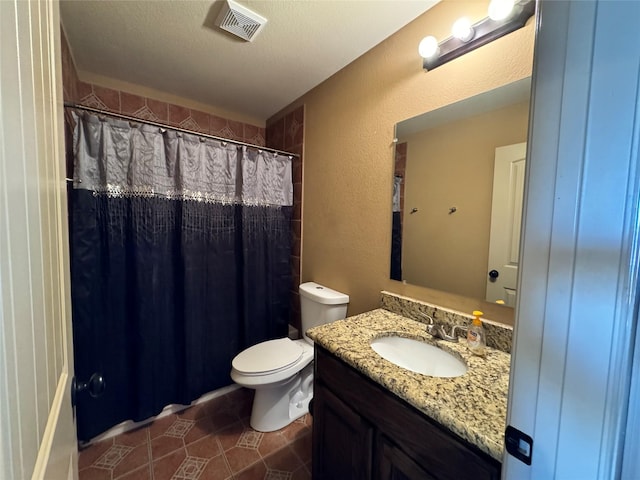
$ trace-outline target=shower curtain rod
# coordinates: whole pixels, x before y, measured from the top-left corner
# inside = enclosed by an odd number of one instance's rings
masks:
[[[82,110],[102,115],[109,116],[138,123],[141,123],[157,127],[181,132],[225,142],[252,147],[261,150],[286,155],[290,157],[299,157],[299,154],[294,153],[271,148],[240,141],[228,139],[177,127],[171,126],[148,120],[111,112],[82,105],[75,104],[68,102],[64,102],[64,107]]]

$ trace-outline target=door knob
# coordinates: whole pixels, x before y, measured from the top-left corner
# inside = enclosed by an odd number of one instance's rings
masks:
[[[496,270],[492,270],[489,272],[489,276],[491,279],[495,279],[499,277],[499,272]]]
[[[101,373],[97,372],[92,374],[88,382],[79,382],[74,375],[71,387],[71,397],[72,405],[75,406],[77,402],[77,395],[86,390],[92,398],[97,398],[104,394],[106,387],[106,383],[104,378]]]

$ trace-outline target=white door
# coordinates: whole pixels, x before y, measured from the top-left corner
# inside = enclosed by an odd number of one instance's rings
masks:
[[[486,300],[490,302],[499,302],[515,308],[522,210],[525,172],[526,142],[496,148],[495,156],[490,239],[487,274]]]
[[[633,332],[637,324],[640,230],[638,221],[640,197],[640,44],[637,31],[640,1],[539,1],[532,87],[532,113],[529,132],[518,298],[511,364],[507,424],[533,438],[530,465],[507,453],[503,460],[502,478],[511,480],[566,479],[638,479],[640,443],[637,434],[638,424],[630,424],[629,436],[625,430]],[[516,454],[526,454],[528,449],[515,438],[506,444],[513,446]],[[620,473],[620,461],[629,461],[626,473]],[[623,447],[627,447],[627,458],[622,458]],[[629,420],[639,418],[630,411]]]
[[[66,192],[65,182],[59,11],[57,3],[4,0],[0,2],[0,228],[0,479],[77,479],[77,446],[73,413],[70,401],[70,385],[73,374],[72,337],[70,319],[69,270]]]

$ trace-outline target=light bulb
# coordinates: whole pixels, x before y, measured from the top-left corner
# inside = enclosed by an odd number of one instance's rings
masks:
[[[491,0],[488,9],[488,15],[492,20],[497,21],[506,19],[510,15],[513,10],[515,4],[515,0]]]
[[[439,49],[438,42],[436,38],[432,36],[428,36],[423,38],[419,44],[418,50],[421,57],[425,58],[429,58],[437,54]]]
[[[452,31],[452,35],[457,38],[465,42],[466,42],[472,39],[474,35],[474,31],[468,18],[464,17],[459,19],[453,24]]]

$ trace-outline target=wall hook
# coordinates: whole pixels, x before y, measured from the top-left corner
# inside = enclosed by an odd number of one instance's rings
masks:
[[[450,207],[449,212],[450,215],[456,212],[457,211],[457,207],[453,206],[454,207]]]
[[[410,214],[413,214],[418,212],[418,208],[412,208],[410,212]]]

